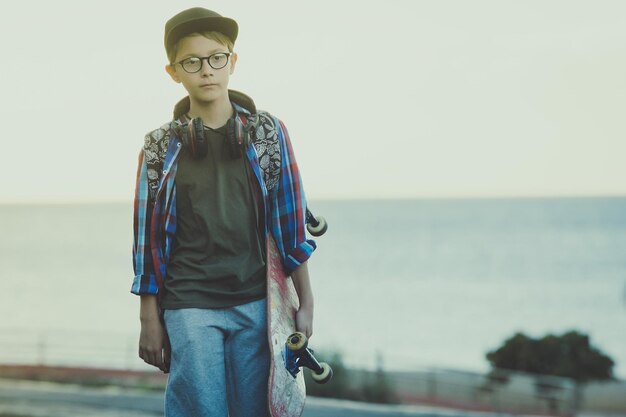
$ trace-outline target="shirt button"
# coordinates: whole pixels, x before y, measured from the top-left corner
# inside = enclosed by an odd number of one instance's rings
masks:
[[[178,144],[177,142],[177,147],[181,147],[182,145],[183,144],[179,142]]]
[[[167,170],[163,170],[163,174],[167,174]]]

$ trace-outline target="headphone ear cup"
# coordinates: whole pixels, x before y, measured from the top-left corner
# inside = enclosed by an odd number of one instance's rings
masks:
[[[187,124],[187,131],[186,140],[183,141],[184,145],[188,147],[192,156],[197,159],[205,157],[208,152],[208,145],[204,130],[204,126],[201,118],[194,118]]]
[[[246,132],[242,130],[243,131],[238,132],[238,126],[234,118],[230,118],[227,123],[227,141],[231,158],[235,159],[239,158],[243,156],[244,148],[244,139]]]

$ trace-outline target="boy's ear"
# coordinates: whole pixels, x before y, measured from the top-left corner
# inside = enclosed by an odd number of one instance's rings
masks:
[[[233,53],[233,54],[230,59],[230,74],[231,76],[234,72],[238,56],[237,53]]]
[[[165,66],[165,70],[176,83],[180,83],[181,82],[176,71],[175,67],[169,64]]]

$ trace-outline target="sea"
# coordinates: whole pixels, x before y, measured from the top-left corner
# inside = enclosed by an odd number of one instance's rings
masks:
[[[318,248],[308,263],[315,297],[314,335],[310,341],[318,356],[340,355],[347,366],[396,370],[439,368],[484,372],[490,368],[485,355],[519,332],[535,338],[574,330],[589,335],[592,346],[614,359],[614,376],[626,380],[626,197],[583,197],[579,198],[544,198],[309,201],[309,209],[328,220],[328,233],[316,239]],[[132,202],[34,205],[0,205],[0,362],[145,370],[149,367],[138,358],[139,298],[130,293],[132,277]]]

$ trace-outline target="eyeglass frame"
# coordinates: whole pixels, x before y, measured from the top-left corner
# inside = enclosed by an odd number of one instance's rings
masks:
[[[173,63],[172,66],[177,65],[181,65],[184,71],[188,73],[193,74],[201,71],[204,65],[205,59],[207,63],[211,68],[218,70],[224,68],[228,65],[230,58],[233,54],[233,52],[218,52],[205,57],[198,57],[194,56],[188,57],[180,61]],[[182,63],[193,58],[200,59],[201,64],[199,70],[192,72],[187,70]],[[210,60],[211,56],[212,57],[216,55],[226,55],[226,62],[223,67],[216,68],[211,65]]]

